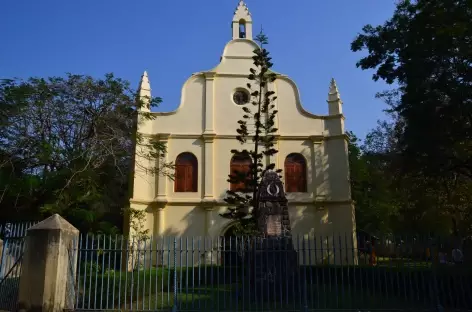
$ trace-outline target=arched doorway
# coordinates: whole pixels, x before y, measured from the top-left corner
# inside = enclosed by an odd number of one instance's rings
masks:
[[[228,268],[240,268],[242,264],[242,256],[243,254],[241,249],[243,245],[242,241],[244,238],[240,233],[237,222],[233,222],[224,229],[221,238],[221,264]]]

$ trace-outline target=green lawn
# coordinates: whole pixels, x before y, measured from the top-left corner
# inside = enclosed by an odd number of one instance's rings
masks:
[[[178,289],[177,300],[179,307],[179,311],[284,311],[299,310],[306,305],[310,309],[379,309],[386,308],[391,309],[414,308],[419,311],[429,305],[430,301],[416,294],[414,299],[410,297],[414,293],[397,291],[395,296],[393,291],[380,291],[379,283],[385,283],[386,279],[380,275],[384,279],[378,279],[374,274],[375,279],[371,281],[370,275],[366,277],[362,268],[357,268],[359,274],[355,275],[355,270],[350,271],[351,277],[356,279],[356,284],[346,283],[347,275],[341,278],[339,274],[332,274],[333,268],[319,268],[321,271],[306,278],[307,288],[301,287],[302,291],[295,290],[293,297],[288,299],[280,295],[280,289],[269,289],[269,299],[264,301],[250,298],[251,293],[254,297],[254,285],[246,280],[242,290],[242,283],[235,283],[237,274],[232,275],[227,271],[223,274],[222,268],[203,267],[198,270],[198,268],[181,269],[177,271],[177,281]],[[106,310],[160,310],[167,311],[174,305],[173,283],[174,275],[172,269],[158,268],[130,273],[110,271],[104,274],[90,276],[93,278],[82,279],[78,290],[82,294],[77,308],[84,308]],[[365,278],[364,284],[360,283],[360,278]],[[309,275],[308,270],[302,274]]]
[[[227,284],[224,289],[196,288],[191,293],[179,294],[177,295],[179,311],[292,311],[299,311],[306,305],[310,309],[320,309],[324,310],[333,309],[379,309],[386,308],[391,309],[414,308],[419,311],[427,307],[412,300],[407,300],[395,298],[389,298],[358,291],[350,291],[346,289],[329,290],[329,288],[321,285],[317,291],[313,290],[307,289],[307,297],[305,302],[303,295],[292,299],[287,303],[285,299],[278,297],[275,293],[271,295],[272,300],[262,301],[250,301],[249,298],[237,298],[236,290]],[[172,293],[162,292],[155,295],[146,295],[132,300],[127,300],[126,305],[124,301],[119,305],[109,306],[109,310],[160,310],[167,311],[173,306],[174,296]]]

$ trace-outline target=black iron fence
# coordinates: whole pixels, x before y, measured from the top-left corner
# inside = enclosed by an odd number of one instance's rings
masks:
[[[180,238],[162,237],[143,240],[129,240],[121,236],[81,236],[74,253],[78,259],[74,297],[76,310],[98,310],[209,311],[275,311],[354,310],[367,311],[371,310],[424,311],[466,311],[472,308],[472,265],[464,261],[466,252],[455,245],[455,258],[450,257],[452,250],[446,251],[446,242],[438,239],[398,239],[368,240],[345,234],[327,237],[299,236],[292,239],[260,239],[245,237],[220,238],[215,240],[198,237]],[[463,258],[457,256],[457,249]]]

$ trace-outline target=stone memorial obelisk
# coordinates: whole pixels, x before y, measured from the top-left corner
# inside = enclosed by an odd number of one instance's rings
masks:
[[[282,292],[287,295],[297,291],[296,287],[298,275],[298,261],[297,254],[293,246],[288,208],[288,202],[284,192],[283,185],[277,173],[272,171],[269,171],[264,174],[259,190],[259,206],[255,213],[256,221],[260,236],[255,238],[250,252],[247,254],[251,273],[251,278],[254,282],[255,288],[254,296],[266,300],[272,300],[273,291],[275,288],[278,295]]]

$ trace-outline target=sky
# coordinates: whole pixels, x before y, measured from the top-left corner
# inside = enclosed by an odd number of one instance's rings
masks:
[[[192,73],[211,69],[218,63],[224,47],[231,38],[231,22],[238,0],[73,0],[68,1],[52,0],[1,0],[0,5],[0,43],[0,78],[17,78],[62,76],[67,73],[90,75],[98,78],[111,71],[118,77],[128,80],[136,88],[144,70],[148,71],[153,95],[163,97],[163,102],[157,111],[169,111],[179,107],[182,85]],[[245,0],[251,13],[256,34],[262,27],[269,38],[268,50],[273,58],[274,70],[287,75],[295,81],[299,89],[303,107],[314,114],[327,114],[328,108],[326,103],[330,79],[335,78],[344,104],[343,108],[346,119],[346,127],[362,139],[376,124],[377,120],[386,118],[383,111],[386,107],[382,101],[374,97],[377,92],[392,88],[382,82],[374,82],[372,78],[373,70],[364,71],[356,67],[356,62],[366,53],[350,51],[350,44],[365,24],[380,25],[391,17],[394,9],[394,0],[284,0]]]

